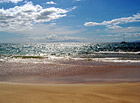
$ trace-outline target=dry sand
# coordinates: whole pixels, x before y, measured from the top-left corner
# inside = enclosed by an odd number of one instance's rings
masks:
[[[4,83],[0,83],[0,103],[140,103],[140,83],[125,83],[105,84],[63,84],[65,85],[59,84],[48,84],[44,85],[36,84],[16,84]]]

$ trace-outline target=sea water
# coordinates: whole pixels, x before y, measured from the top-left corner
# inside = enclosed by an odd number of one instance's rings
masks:
[[[91,60],[101,61],[114,62],[140,62],[140,43],[45,43],[27,44],[20,44],[4,43],[0,43],[0,61],[19,61],[19,60],[23,61],[28,61],[28,62],[34,59],[34,60],[38,61],[36,60],[59,59],[67,59],[82,60],[86,59]]]

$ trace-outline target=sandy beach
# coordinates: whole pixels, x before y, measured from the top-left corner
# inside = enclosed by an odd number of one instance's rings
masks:
[[[66,61],[50,61],[47,63],[28,63],[6,62],[0,62],[0,103],[57,103],[139,103],[140,101],[140,67],[139,63],[113,63],[99,62],[86,60],[82,61],[78,60],[77,61],[71,60]]]
[[[16,84],[4,83],[0,83],[0,103],[139,103],[140,101],[140,83],[124,83],[106,84],[48,84],[44,85],[36,84]]]

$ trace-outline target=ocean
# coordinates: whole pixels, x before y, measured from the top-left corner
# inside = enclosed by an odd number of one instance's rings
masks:
[[[0,61],[11,62],[26,62],[44,62],[48,60],[65,59],[84,60],[91,60],[109,62],[140,62],[140,43],[45,43],[27,44],[23,44],[5,43],[0,43]]]

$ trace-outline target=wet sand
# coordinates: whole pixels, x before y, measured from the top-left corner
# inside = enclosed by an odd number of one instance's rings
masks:
[[[140,64],[138,63],[110,63],[91,61],[86,60],[82,61],[79,61],[69,60],[67,61],[53,61],[46,63],[24,63],[4,62],[0,62],[0,81],[3,82],[9,82],[28,83],[58,83],[62,84],[67,83],[84,83],[111,82],[115,82],[113,83],[120,82],[139,82],[140,80]]]
[[[4,83],[0,83],[0,103],[140,103],[140,83],[124,83],[106,84],[47,84],[43,85],[37,84],[20,84]]]

